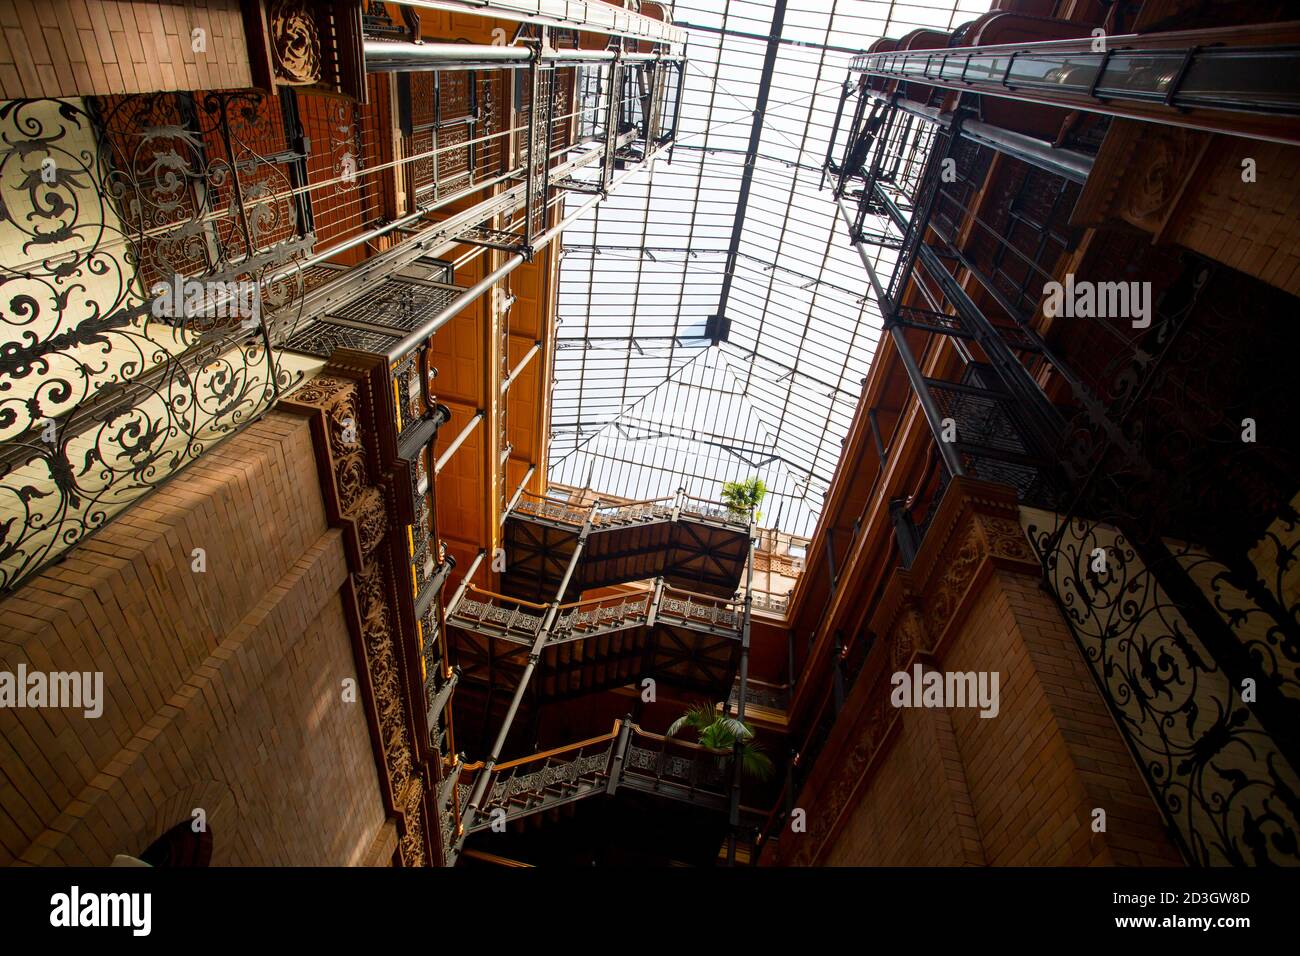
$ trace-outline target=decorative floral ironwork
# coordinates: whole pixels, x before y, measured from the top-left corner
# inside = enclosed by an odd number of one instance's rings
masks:
[[[495,633],[504,632],[502,636],[533,637],[540,631],[544,618],[539,614],[527,611],[507,599],[491,597],[481,601],[465,596],[448,613],[449,622],[459,626],[477,629],[485,626]]]
[[[1300,618],[1287,580],[1295,563],[1295,402],[1283,347],[1270,356],[1242,346],[1260,340],[1273,291],[1245,288],[1231,274],[1190,255],[1171,266],[1177,275],[1157,301],[1151,327],[1137,337],[1118,328],[1104,331],[1120,344],[1103,367],[1080,376],[1074,388],[1078,409],[1063,439],[1062,454],[1081,481],[1063,518],[1040,516],[1030,533],[1052,588],[1139,765],[1190,861],[1204,864],[1294,862],[1300,857],[1300,778],[1284,739],[1300,696]],[[1271,443],[1242,441],[1243,419],[1266,411],[1273,417]],[[1242,700],[1242,676],[1256,680],[1259,705]],[[1091,570],[1098,547],[1106,556],[1106,573]]]
[[[588,754],[583,748],[547,757],[537,769],[525,770],[530,764],[524,764],[505,773],[498,770],[489,786],[479,821],[470,832],[490,828],[497,811],[503,812],[510,819],[533,813],[592,794],[604,792],[614,745],[612,738],[602,747]]]
[[[86,106],[55,100],[13,101],[0,106],[0,233],[24,260],[0,262],[0,453],[0,585],[7,589],[104,524],[112,515],[268,407],[276,396],[302,379],[303,369],[272,351],[262,316],[299,298],[302,284],[294,264],[310,247],[311,237],[300,232],[283,159],[265,160],[259,149],[283,152],[283,136],[262,93],[248,91],[204,94],[167,93],[89,100]],[[204,306],[195,314],[177,304],[155,316],[153,290],[178,278],[202,281]],[[252,316],[230,315],[212,283],[256,283],[260,310]]]
[[[687,756],[632,745],[628,748],[624,772],[635,773],[697,789],[704,789],[724,793],[728,785],[727,770],[730,758],[725,755],[703,752]]]
[[[1026,531],[1043,558],[1048,579],[1161,807],[1194,860],[1207,866],[1300,862],[1300,780],[1225,673],[1124,536],[1109,525],[1075,518],[1062,528],[1051,513],[1034,512]],[[1097,548],[1106,555],[1106,572],[1095,571]]]
[[[283,81],[298,84],[307,84],[319,81],[321,74],[321,44],[315,20],[305,0],[275,0],[269,11],[271,39],[277,77]]]
[[[563,641],[575,637],[582,637],[645,624],[650,611],[653,594],[647,593],[642,596],[613,603],[599,602],[588,602],[585,606],[580,604],[560,613],[552,630],[548,643]]]

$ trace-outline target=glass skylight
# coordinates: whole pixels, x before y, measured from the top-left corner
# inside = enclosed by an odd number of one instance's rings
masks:
[[[774,1],[686,0],[675,5],[674,20],[689,30],[688,63],[679,135],[671,156],[626,183],[564,234],[549,470],[551,481],[634,499],[669,496],[680,487],[699,497],[718,498],[724,481],[760,476],[768,487],[761,525],[811,536],[836,467],[881,328],[881,318],[829,191],[820,188],[828,141],[850,59],[879,36],[899,37],[921,26],[948,31],[988,10],[989,0],[912,4],[873,0],[829,0],[816,8],[807,0],[786,5],[773,57],[770,88],[764,98],[763,75],[776,9]],[[887,276],[894,252],[881,249],[877,266]],[[745,201],[746,164],[752,164]]]

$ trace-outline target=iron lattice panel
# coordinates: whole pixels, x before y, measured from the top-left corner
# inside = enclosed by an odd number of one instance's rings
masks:
[[[930,389],[942,417],[952,418],[956,425],[957,442],[964,447],[975,446],[1011,456],[1029,457],[1029,450],[1021,435],[1012,407],[1012,401],[1006,396],[990,392],[981,394],[972,389],[952,387],[943,382],[930,381]]]
[[[457,235],[459,241],[484,245],[496,248],[517,248],[522,244],[519,236],[512,232],[491,228],[483,224],[479,224],[470,227]]]
[[[384,353],[396,337],[373,331],[335,324],[321,320],[314,323],[294,333],[284,345],[288,350],[329,358],[337,348],[347,348],[367,352]]]
[[[410,282],[399,278],[389,278],[373,290],[334,311],[332,317],[405,332],[412,331],[456,300],[464,290],[450,286]]]

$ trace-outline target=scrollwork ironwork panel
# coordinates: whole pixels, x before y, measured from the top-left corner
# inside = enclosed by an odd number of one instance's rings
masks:
[[[1063,525],[1053,513],[1025,510],[1023,519],[1031,541],[1043,559],[1049,583],[1161,809],[1191,859],[1203,865],[1300,864],[1300,779],[1232,682],[1122,534],[1104,523],[1074,519]],[[1098,550],[1106,556],[1105,572],[1096,571]]]
[[[279,393],[299,382],[312,362],[283,358],[271,349],[263,316],[300,300],[303,280],[297,268],[314,241],[298,216],[287,166],[298,157],[287,147],[275,100],[255,91],[112,96],[88,101],[28,100],[0,104],[0,245],[7,257],[0,264],[0,530],[0,586],[8,590],[221,439],[262,413]]]

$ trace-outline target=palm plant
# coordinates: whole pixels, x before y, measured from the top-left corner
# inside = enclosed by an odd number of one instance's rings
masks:
[[[752,512],[754,521],[762,520],[762,512],[757,510],[767,492],[766,484],[759,478],[755,477],[746,480],[724,482],[721,499],[731,513],[739,517],[748,519]]]
[[[680,731],[690,730],[695,732],[698,744],[706,748],[732,753],[736,748],[736,741],[740,741],[739,751],[742,771],[745,775],[763,781],[770,779],[774,772],[774,766],[755,739],[754,731],[741,720],[728,716],[706,701],[692,706],[668,727],[667,736],[677,736]]]

